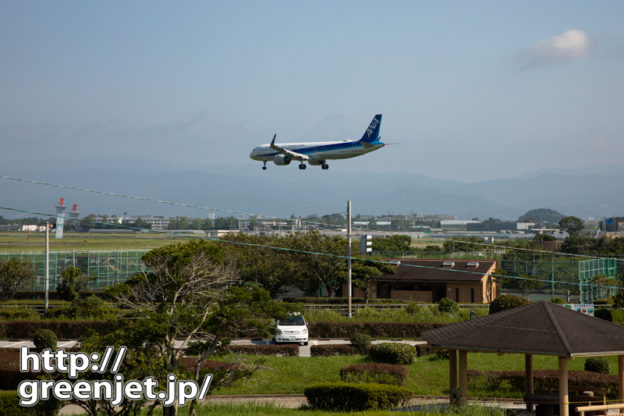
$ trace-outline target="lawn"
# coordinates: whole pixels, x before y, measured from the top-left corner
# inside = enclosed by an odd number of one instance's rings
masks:
[[[241,361],[249,364],[256,363],[262,365],[250,379],[237,381],[231,386],[222,388],[212,393],[217,395],[234,394],[301,394],[306,386],[313,383],[327,381],[338,381],[340,368],[353,364],[367,362],[364,356],[304,357],[263,357],[244,355],[229,354],[215,359],[232,362]],[[410,374],[405,386],[418,395],[431,396],[439,396],[448,394],[448,359],[439,359],[433,355],[417,358],[415,362],[408,366]],[[506,354],[502,355],[482,353],[468,353],[468,369],[485,371],[504,370],[524,370],[524,354]],[[558,369],[558,357],[553,357],[534,355],[534,369]],[[522,397],[522,392],[474,390],[470,389],[469,394],[475,396],[502,397]],[[583,370],[585,358],[571,359],[569,370]],[[617,372],[617,357],[609,357],[610,367],[613,374]]]

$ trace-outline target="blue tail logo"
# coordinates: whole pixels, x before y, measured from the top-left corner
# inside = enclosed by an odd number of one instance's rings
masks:
[[[381,114],[377,114],[373,119],[364,134],[360,140],[360,142],[371,143],[378,141],[382,116]]]

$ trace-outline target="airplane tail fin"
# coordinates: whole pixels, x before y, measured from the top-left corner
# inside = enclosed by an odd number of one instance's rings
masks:
[[[382,114],[376,114],[364,134],[360,140],[360,142],[367,143],[377,142],[379,138],[380,127],[382,116]]]

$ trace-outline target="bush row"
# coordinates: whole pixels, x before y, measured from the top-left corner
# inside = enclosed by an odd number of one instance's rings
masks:
[[[0,319],[5,320],[39,320],[40,318],[39,313],[34,309],[28,306],[13,306],[7,307],[0,308]]]
[[[393,364],[411,364],[414,360],[416,356],[416,349],[412,345],[401,343],[389,343],[374,344],[369,347],[368,352],[369,356],[372,361]]]
[[[384,364],[355,364],[340,369],[340,376],[341,380],[346,382],[375,383],[386,384],[403,385],[407,379],[409,372],[408,368],[402,365]]]
[[[568,373],[569,388],[580,388],[588,390],[604,388],[608,388],[612,391],[617,391],[617,375],[612,375],[580,370],[570,370]],[[508,381],[512,389],[523,391],[525,384],[525,376],[524,371],[493,371],[483,372],[475,370],[468,370],[468,377],[470,382],[474,382],[481,378],[486,384],[488,389],[494,390],[498,389],[502,381]],[[535,391],[556,391],[558,387],[559,374],[557,370],[535,370],[534,375]]]
[[[299,352],[299,346],[291,344],[280,345],[276,344],[270,344],[266,345],[228,345],[228,351],[232,353],[254,354],[259,355],[293,356],[298,356]]]
[[[55,333],[59,339],[79,339],[87,330],[91,329],[98,331],[111,326],[111,322],[107,321],[44,321],[46,320],[36,321],[25,320],[23,321],[8,321],[0,322],[0,339],[32,339],[36,331],[40,329],[49,329]]]
[[[415,338],[420,337],[422,332],[447,325],[443,323],[400,322],[334,322],[327,321],[323,322],[309,322],[308,327],[311,338],[348,338],[357,333],[365,333],[372,337],[377,338],[383,337],[390,338]]]
[[[333,383],[321,383],[310,385],[304,389],[304,394],[311,407],[321,409],[348,411],[358,411],[372,409],[386,409],[393,408],[398,406],[412,397],[412,392],[404,387],[395,386],[383,384],[367,383],[352,383],[337,382]]]
[[[348,304],[348,297],[298,297],[294,298],[286,297],[282,299],[285,302],[289,302],[309,304]],[[391,299],[369,299],[368,303],[373,304],[386,304],[409,303],[403,300]],[[352,298],[352,304],[362,304],[366,303],[366,299],[362,298]]]
[[[352,345],[348,344],[338,344],[334,345],[315,345],[311,346],[311,356],[325,356],[348,355],[357,355],[362,354],[360,350],[356,347]]]
[[[418,338],[423,331],[447,325],[442,323],[392,322],[308,322],[310,338],[348,338],[355,334],[366,334],[372,337],[401,338]],[[59,339],[77,339],[89,329],[97,331],[111,326],[111,321],[63,321],[41,320],[22,320],[18,321],[0,321],[0,339],[31,339],[37,329],[51,329]]]

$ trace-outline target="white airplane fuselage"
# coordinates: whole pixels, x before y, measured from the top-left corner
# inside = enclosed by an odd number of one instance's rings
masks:
[[[356,141],[351,141],[345,140],[343,141],[311,142],[303,143],[280,143],[280,147],[308,156],[310,165],[319,164],[326,160],[345,159],[362,155],[378,149],[384,146],[384,143],[379,142],[375,143],[363,143]],[[283,154],[271,148],[270,144],[264,144],[254,148],[250,154],[251,159],[259,161],[274,161],[275,157]]]
[[[382,115],[377,113],[371,122],[360,140],[350,140],[315,142],[275,144],[276,134],[270,144],[265,144],[255,147],[250,154],[250,158],[264,163],[263,169],[266,170],[266,163],[271,161],[280,166],[287,165],[292,161],[298,161],[300,170],[306,168],[305,162],[311,165],[320,166],[324,169],[328,169],[327,161],[331,160],[351,158],[365,154],[381,148],[386,145],[379,140],[379,134]]]

